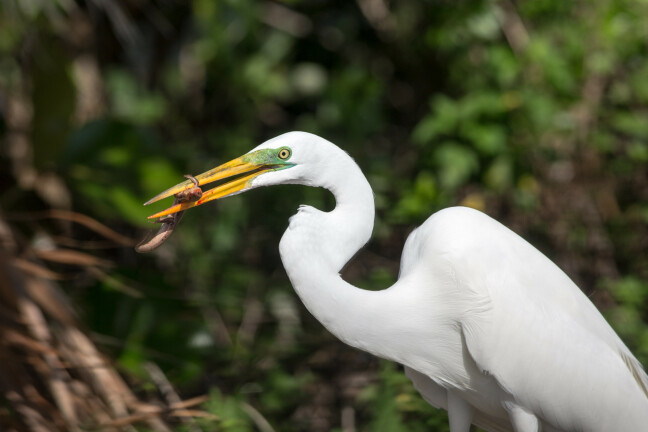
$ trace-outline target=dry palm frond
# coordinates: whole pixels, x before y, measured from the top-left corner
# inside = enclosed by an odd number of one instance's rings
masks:
[[[0,362],[3,366],[0,377],[0,425],[9,430],[52,431],[77,431],[90,429],[113,430],[134,430],[133,424],[140,423],[155,431],[170,431],[166,419],[194,417],[211,417],[208,413],[190,408],[204,401],[200,398],[185,401],[177,400],[153,403],[141,401],[117,372],[109,359],[101,353],[81,326],[67,297],[57,284],[63,276],[47,268],[46,261],[70,263],[70,257],[75,258],[76,266],[89,267],[107,264],[87,254],[69,250],[33,251],[26,247],[17,248],[5,246],[20,244],[20,240],[13,236],[10,226],[1,221],[3,240],[0,244]],[[22,250],[20,258],[13,256],[18,249]]]

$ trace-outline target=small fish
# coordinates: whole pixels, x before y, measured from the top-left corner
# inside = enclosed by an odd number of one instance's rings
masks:
[[[163,217],[154,222],[161,223],[160,229],[152,236],[144,240],[135,247],[135,251],[139,253],[147,253],[159,247],[170,237],[183,215],[184,211],[181,211],[174,214]],[[198,179],[190,175],[183,176],[194,182],[194,187],[175,194],[173,205],[196,201],[202,197],[203,192],[199,185]]]

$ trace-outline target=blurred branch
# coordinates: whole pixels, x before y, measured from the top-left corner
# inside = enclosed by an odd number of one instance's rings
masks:
[[[392,36],[397,27],[397,23],[394,17],[391,13],[385,0],[356,0],[360,10],[369,23],[379,34]]]
[[[108,285],[115,290],[120,291],[129,296],[135,298],[144,298],[145,296],[141,291],[133,287],[128,285],[120,280],[108,274],[97,267],[92,266],[88,268],[88,271],[104,283]]]
[[[101,259],[89,254],[69,249],[62,249],[60,248],[51,250],[34,248],[32,251],[36,257],[48,261],[64,264],[81,266],[86,267],[97,266],[108,267],[113,264],[109,261]]]
[[[236,342],[248,346],[253,345],[256,332],[263,317],[263,304],[259,301],[254,289],[251,286],[248,292],[248,297],[245,301],[244,306],[244,313],[237,334]]]
[[[7,127],[7,131],[4,138],[7,150],[7,154],[11,161],[12,173],[18,184],[23,189],[32,189],[35,185],[38,174],[33,164],[33,150],[30,141],[30,132],[33,115],[33,108],[31,100],[22,88],[25,84],[21,81],[18,86],[11,89],[3,89],[4,97],[0,99],[4,106],[2,110]]]
[[[504,15],[499,18],[501,28],[513,52],[518,56],[522,54],[529,42],[529,35],[523,21],[517,11],[515,4],[510,0],[499,0],[498,4],[499,4]]]
[[[63,280],[64,276],[60,274],[50,270],[45,267],[39,265],[28,260],[20,258],[14,258],[13,263],[12,261],[13,266],[25,272],[37,277],[45,279],[56,280]]]
[[[19,85],[6,90],[5,98],[0,98],[0,103],[4,102],[4,112],[7,129],[5,141],[13,175],[21,189],[30,190],[35,190],[43,200],[54,207],[63,208],[69,208],[71,204],[71,196],[62,180],[55,174],[51,172],[38,172],[34,164],[34,149],[31,141],[32,123],[34,116],[34,107],[26,89],[29,72],[27,67],[23,66]]]
[[[252,406],[245,402],[241,402],[241,405],[244,411],[247,413],[258,428],[260,432],[275,432],[274,428],[270,424],[261,413]]]
[[[144,367],[153,381],[156,385],[170,407],[178,406],[183,402],[161,369],[154,363],[150,362],[145,362]],[[194,420],[189,416],[181,416],[182,421],[187,425],[187,428],[191,431],[197,432],[202,430]]]
[[[206,418],[212,420],[218,420],[218,417],[205,411],[193,410],[187,410],[187,408],[206,402],[209,398],[208,396],[200,396],[187,400],[183,401],[166,408],[150,405],[142,405],[138,413],[103,423],[101,427],[120,427],[133,424],[137,422],[143,421],[154,416],[165,415],[180,417],[197,417]]]
[[[342,432],[356,432],[355,411],[353,407],[349,406],[342,407],[341,416],[341,424]]]
[[[77,124],[81,125],[101,117],[106,108],[106,103],[104,93],[104,86],[99,64],[94,56],[88,55],[80,55],[72,62],[72,67],[76,90],[76,107],[74,116]]]
[[[120,4],[120,2],[107,0],[88,0],[88,6],[93,6],[98,10],[103,10],[110,21],[117,37],[124,47],[130,49],[142,46],[142,36],[139,30],[130,17]]]
[[[597,113],[603,96],[603,91],[607,82],[603,76],[592,72],[586,79],[582,87],[581,94],[581,100],[574,110],[574,116],[577,122],[577,134],[576,138],[581,145],[586,145],[591,128],[595,122]]]
[[[87,215],[72,211],[56,209],[51,209],[40,212],[18,213],[9,213],[4,215],[5,219],[10,220],[36,220],[46,218],[58,219],[72,222],[80,224],[102,236],[112,241],[117,245],[122,246],[131,247],[135,245],[136,241],[120,234],[93,218]]]
[[[267,1],[262,4],[260,16],[261,21],[270,26],[296,37],[304,37],[311,33],[313,26],[309,17],[280,4],[273,2]]]
[[[232,346],[232,340],[225,322],[215,306],[207,304],[200,307],[200,310],[207,325],[215,341],[221,346]]]

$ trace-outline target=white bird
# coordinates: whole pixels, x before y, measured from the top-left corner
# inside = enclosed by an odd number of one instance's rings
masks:
[[[488,431],[648,431],[648,378],[641,365],[585,295],[553,262],[515,233],[481,212],[463,207],[448,208],[435,213],[409,236],[404,247],[398,282],[383,291],[367,291],[348,284],[339,274],[344,265],[370,239],[374,221],[374,199],[371,187],[354,160],[347,153],[323,138],[303,132],[291,132],[267,141],[246,154],[196,177],[200,185],[235,175],[235,179],[205,192],[200,200],[178,204],[151,217],[156,218],[261,186],[296,184],[327,188],[335,196],[336,206],[330,213],[303,205],[291,219],[279,245],[282,261],[293,287],[307,308],[330,332],[349,345],[403,365],[407,375],[428,403],[448,411],[451,432],[466,432],[472,423]],[[188,180],[154,197],[147,204],[194,187]]]

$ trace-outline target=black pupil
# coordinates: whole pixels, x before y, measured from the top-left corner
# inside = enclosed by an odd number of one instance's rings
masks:
[[[286,158],[288,155],[288,151],[286,150],[281,150],[279,156],[282,158]]]

